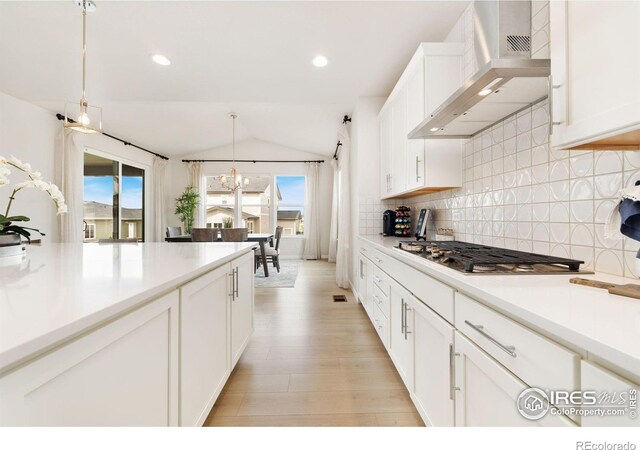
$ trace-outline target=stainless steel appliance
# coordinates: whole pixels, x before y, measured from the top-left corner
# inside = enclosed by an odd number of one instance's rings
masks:
[[[459,241],[402,241],[397,245],[399,250],[408,252],[466,274],[571,274],[580,273],[585,274],[594,272],[580,271],[580,266],[584,261],[570,259],[506,249]]]

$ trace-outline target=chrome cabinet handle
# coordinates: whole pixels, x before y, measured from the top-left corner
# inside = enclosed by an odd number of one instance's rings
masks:
[[[553,120],[553,90],[561,87],[561,85],[554,85],[552,75],[548,75],[548,96],[549,118],[549,135],[552,135],[554,130],[554,126],[562,124],[562,122],[558,122]]]
[[[408,334],[411,334],[412,332],[408,330],[408,323],[407,319],[408,317],[408,312],[412,310],[412,308],[408,307],[408,303],[404,301],[404,334],[405,340],[408,340]]]
[[[515,351],[516,347],[514,346],[510,346],[502,344],[486,332],[484,331],[484,327],[481,325],[475,325],[465,319],[465,323],[471,327],[487,339],[506,353],[513,357],[518,357]]]
[[[449,344],[449,367],[450,375],[449,379],[450,383],[450,400],[454,400],[455,391],[459,391],[461,389],[455,386],[455,372],[454,357],[460,354],[455,353],[453,348],[453,344]]]
[[[383,260],[377,257],[375,257],[373,258],[377,261],[375,262],[382,263],[383,261]]]
[[[235,287],[234,292],[237,299],[239,296],[239,267],[236,267],[234,271],[235,273]]]
[[[235,299],[235,271],[232,271],[229,275],[231,278],[232,284],[231,288],[232,287],[230,294],[229,292],[229,297],[231,297],[234,301]]]
[[[418,156],[416,154],[416,182],[418,182],[421,177],[420,178],[419,171],[419,163],[420,161]]]
[[[376,283],[381,283],[382,281],[382,279],[377,276],[374,276],[374,281],[375,279]]]
[[[405,299],[401,298],[401,333],[405,334],[404,333],[405,327],[405,318],[404,311],[405,313],[404,304],[404,300]]]

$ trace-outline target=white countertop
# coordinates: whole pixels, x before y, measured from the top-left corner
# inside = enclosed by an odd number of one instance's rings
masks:
[[[640,300],[609,294],[606,290],[571,284],[568,280],[577,274],[557,275],[466,275],[393,247],[400,239],[377,236],[359,236],[364,240],[375,245],[378,249],[447,284],[467,295],[545,334],[567,342],[640,377]],[[598,273],[590,275],[577,275],[581,277],[621,284],[634,283],[630,279]]]
[[[0,372],[33,355],[137,305],[166,292],[247,252],[257,244],[249,243],[161,243],[127,244],[49,244],[27,248],[27,259],[16,265],[9,265],[9,259],[0,260]]]

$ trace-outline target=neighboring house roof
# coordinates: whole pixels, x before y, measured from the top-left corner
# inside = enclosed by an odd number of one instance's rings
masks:
[[[234,214],[234,209],[226,207],[218,206],[213,206],[208,208],[207,209],[207,215],[214,213],[223,213],[228,215],[233,218]],[[243,219],[255,219],[259,218],[259,216],[247,213],[243,211],[242,214]]]
[[[249,185],[245,188],[243,188],[242,192],[248,194],[262,194],[266,192],[271,183],[271,177],[253,177],[249,176]],[[222,186],[219,177],[207,177],[207,194],[230,194],[230,191]],[[282,198],[281,193],[276,183],[276,196],[280,201]]]
[[[93,201],[84,201],[84,219],[95,220],[109,220],[113,219],[113,206]],[[121,210],[121,220],[142,220],[142,209],[126,208],[122,207]]]
[[[293,221],[295,220],[299,220],[302,218],[302,214],[300,210],[293,210],[289,211],[283,210],[279,210],[277,213],[277,220],[289,220]]]

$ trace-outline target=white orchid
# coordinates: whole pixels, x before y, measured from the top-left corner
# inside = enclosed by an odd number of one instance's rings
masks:
[[[0,215],[0,234],[14,233],[19,234],[29,239],[31,234],[29,230],[45,235],[38,230],[20,225],[17,225],[21,222],[27,222],[30,218],[23,216],[16,216],[10,217],[9,212],[16,195],[20,191],[24,189],[33,188],[46,192],[50,195],[56,206],[58,215],[63,214],[67,212],[67,206],[63,195],[59,188],[54,184],[45,182],[42,178],[42,174],[38,171],[33,170],[30,164],[24,162],[12,155],[7,159],[0,155],[0,187],[10,184],[8,176],[11,174],[11,167],[23,172],[27,175],[28,179],[24,181],[17,183],[13,186],[13,191],[9,197],[9,201],[4,215]]]

